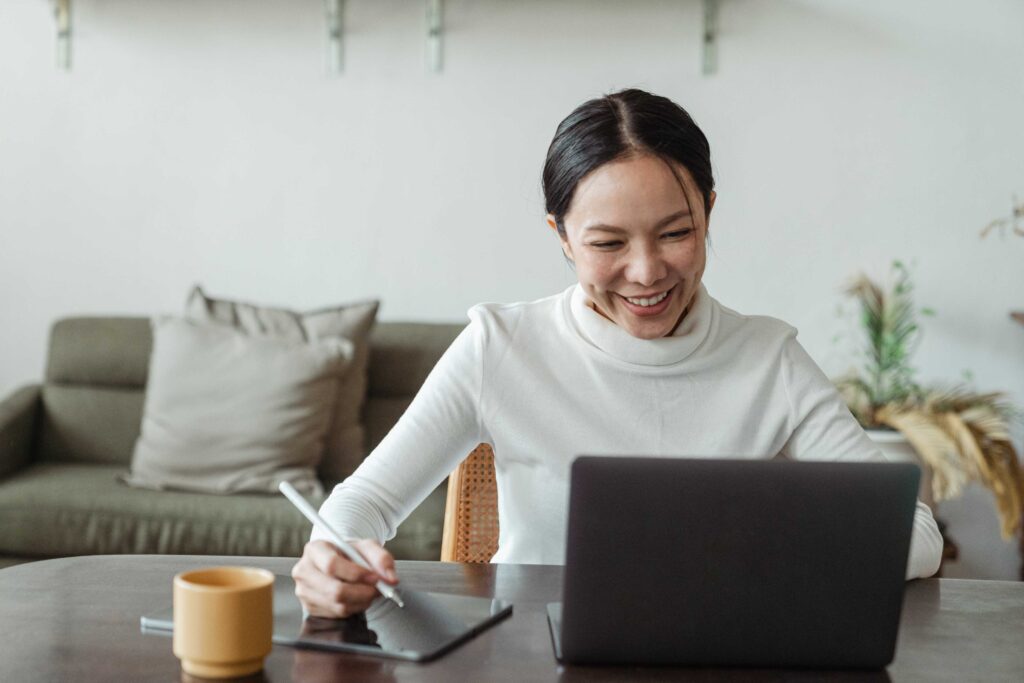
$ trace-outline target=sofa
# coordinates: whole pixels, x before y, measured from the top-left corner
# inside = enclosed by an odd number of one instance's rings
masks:
[[[61,319],[52,326],[44,382],[19,389],[0,401],[0,566],[40,559],[75,555],[128,553],[299,556],[312,528],[283,496],[268,494],[214,494],[136,489],[121,483],[117,476],[127,471],[140,429],[152,340],[150,321],[142,317],[78,317]],[[463,328],[457,324],[378,322],[371,335],[367,393],[363,414],[368,453],[385,435],[407,407],[439,357]],[[401,526],[387,547],[398,559],[439,559],[446,490],[444,481]],[[338,482],[322,481],[327,493]]]

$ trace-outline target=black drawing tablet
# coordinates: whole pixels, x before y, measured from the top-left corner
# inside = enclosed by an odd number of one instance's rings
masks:
[[[347,619],[303,618],[301,606],[294,594],[294,582],[289,576],[276,575],[274,590],[274,621],[273,642],[277,644],[349,652],[414,661],[427,661],[437,657],[511,614],[512,604],[500,600],[400,589],[405,606],[401,607],[379,596],[365,613]],[[169,608],[140,617],[143,632],[171,633],[173,629],[173,609]]]

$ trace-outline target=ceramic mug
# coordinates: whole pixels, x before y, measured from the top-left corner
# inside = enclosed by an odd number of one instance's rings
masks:
[[[181,661],[182,669],[189,674],[206,678],[222,678],[243,676],[262,671],[264,659],[271,652],[273,623],[273,574],[265,569],[242,567],[214,567],[183,572],[175,575],[173,585],[173,652]]]

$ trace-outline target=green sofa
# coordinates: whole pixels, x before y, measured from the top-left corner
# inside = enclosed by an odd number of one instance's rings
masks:
[[[311,527],[282,496],[263,494],[220,495],[134,489],[118,481],[117,475],[127,470],[140,428],[152,336],[147,318],[79,317],[60,320],[52,328],[44,383],[21,388],[0,402],[0,566],[39,559],[74,555],[126,553],[299,556]],[[463,327],[455,324],[403,323],[377,323],[372,335],[367,399],[364,411],[368,450],[373,448],[399,418],[437,360]],[[401,526],[396,537],[387,545],[399,559],[439,559],[446,486],[442,483]],[[326,492],[337,482],[324,481]]]

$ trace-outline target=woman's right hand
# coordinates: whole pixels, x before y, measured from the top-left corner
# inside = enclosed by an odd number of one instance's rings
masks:
[[[398,585],[393,556],[376,541],[365,539],[350,542],[363,556],[373,569],[364,569],[350,560],[335,545],[323,540],[311,541],[306,544],[302,556],[293,568],[291,574],[296,584],[295,593],[307,613],[312,616],[335,618],[344,618],[365,611],[379,594],[374,585],[381,580],[390,585]]]

